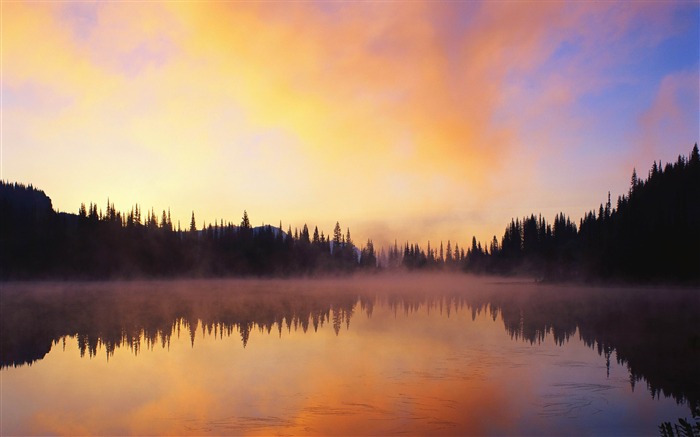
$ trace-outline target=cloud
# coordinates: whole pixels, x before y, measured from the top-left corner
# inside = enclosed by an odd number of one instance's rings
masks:
[[[639,122],[641,129],[640,142],[643,149],[643,157],[649,162],[656,161],[662,154],[670,160],[675,158],[663,152],[670,147],[680,144],[690,150],[693,142],[697,142],[700,131],[700,122],[698,118],[700,111],[700,88],[697,70],[676,72],[665,76],[658,87],[656,94],[652,103],[639,117]]]
[[[587,189],[549,169],[591,166],[621,134],[608,120],[628,127],[629,95],[647,93],[655,78],[641,78],[636,74],[648,53],[672,36],[689,31],[677,26],[680,4],[511,2],[397,4],[380,2],[342,4],[226,2],[218,3],[177,2],[173,3],[12,3],[4,6],[3,53],[6,125],[15,126],[4,136],[9,177],[31,181],[54,195],[55,204],[72,211],[82,202],[109,197],[124,208],[135,202],[171,210],[186,223],[193,208],[208,220],[237,217],[244,208],[262,221],[318,224],[328,232],[337,219],[351,226],[380,219],[388,228],[405,229],[429,216],[453,217],[424,231],[425,238],[469,240],[475,228],[481,240],[491,238],[514,215],[528,214],[554,201],[538,194],[552,185],[578,192]],[[650,109],[648,124],[662,116]],[[592,143],[590,158],[579,152]],[[462,228],[460,235],[444,235]]]

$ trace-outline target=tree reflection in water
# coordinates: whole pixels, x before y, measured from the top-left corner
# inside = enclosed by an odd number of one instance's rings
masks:
[[[396,313],[410,314],[425,308],[449,317],[452,310],[470,310],[473,318],[485,311],[495,320],[500,316],[507,332],[513,340],[539,344],[550,334],[557,344],[564,345],[577,333],[585,344],[594,349],[610,363],[612,357],[628,367],[632,391],[644,380],[653,397],[668,396],[695,409],[700,405],[700,322],[700,295],[698,290],[650,288],[591,288],[480,280],[454,281],[447,277],[383,278],[294,281],[250,280],[78,283],[4,284],[0,314],[1,367],[30,364],[41,359],[67,336],[77,338],[81,355],[95,356],[101,345],[109,358],[118,347],[128,347],[137,355],[143,348],[168,347],[172,336],[187,330],[194,348],[197,329],[213,337],[240,335],[244,348],[253,330],[272,332],[317,330],[325,324],[331,324],[337,336],[350,327],[352,317],[357,313],[371,318],[376,305],[386,305]]]

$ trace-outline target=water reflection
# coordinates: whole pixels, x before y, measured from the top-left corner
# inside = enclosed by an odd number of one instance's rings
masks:
[[[283,330],[316,331],[326,323],[331,323],[337,335],[343,325],[348,327],[358,299],[358,294],[327,290],[296,288],[288,291],[284,282],[220,281],[186,281],[176,282],[42,284],[37,287],[25,283],[3,289],[1,315],[2,367],[29,364],[44,357],[57,342],[65,336],[77,337],[81,355],[95,356],[101,344],[109,358],[118,347],[128,346],[137,355],[143,346],[150,349],[157,345],[167,347],[173,334],[180,335],[183,329],[187,331],[193,346],[199,325],[206,334],[221,337],[239,334],[245,348],[252,330],[258,329],[270,332],[274,329],[281,335]],[[370,316],[373,303],[366,297],[360,297],[359,307]]]
[[[406,332],[391,335],[393,343],[367,349],[377,357],[363,357],[360,348],[341,350],[335,366],[356,365],[345,370],[351,373],[368,366],[362,360],[374,359],[393,364],[379,375],[358,373],[355,380],[372,385],[372,377],[382,377],[375,385],[431,380],[441,391],[431,394],[408,387],[402,392],[370,402],[349,386],[342,402],[311,398],[295,402],[297,422],[291,425],[287,414],[252,414],[212,418],[187,425],[192,433],[215,432],[224,433],[253,432],[278,427],[304,431],[302,416],[312,417],[317,430],[328,416],[336,427],[342,418],[348,418],[346,428],[360,434],[377,430],[370,422],[386,420],[386,410],[408,422],[396,430],[455,433],[457,418],[433,412],[456,408],[459,396],[446,396],[456,382],[468,382],[470,389],[481,391],[478,402],[470,403],[471,413],[460,403],[460,420],[472,413],[475,424],[487,408],[510,403],[514,393],[480,385],[491,369],[504,366],[515,369],[524,365],[518,354],[542,353],[556,359],[549,349],[531,349],[551,338],[560,347],[577,338],[602,357],[603,368],[599,370],[575,358],[554,362],[558,366],[610,374],[611,362],[626,365],[632,391],[644,380],[652,397],[667,396],[696,408],[700,401],[700,380],[696,375],[700,364],[700,300],[697,290],[581,288],[441,277],[295,281],[188,281],[107,283],[8,284],[3,286],[0,310],[1,367],[5,368],[35,363],[44,358],[54,346],[66,348],[66,341],[74,338],[81,356],[95,357],[99,352],[111,360],[118,348],[127,348],[137,355],[145,349],[168,351],[173,340],[186,337],[194,350],[204,339],[240,337],[243,348],[250,346],[251,334],[257,331],[293,341],[292,333],[318,332],[329,326],[335,336],[350,335],[355,320],[374,320],[373,332],[363,333],[365,347],[373,335],[400,328]],[[538,402],[540,417],[571,417],[604,397],[617,386],[606,382],[562,381],[551,384]],[[490,343],[490,331],[482,330],[460,341],[443,338],[433,346],[438,352],[412,343],[422,335],[443,336],[441,320],[455,317],[466,313],[473,322],[484,319],[501,322],[514,344],[505,353],[477,345]],[[429,366],[415,366],[392,362],[402,355],[397,351],[410,351],[410,359],[431,361]],[[522,424],[523,418],[512,418],[514,429],[504,428],[499,432],[540,430],[536,424]],[[419,325],[392,322],[391,316],[424,320]],[[366,428],[358,428],[357,415],[369,422]],[[289,360],[302,359],[290,352],[285,355]],[[484,428],[470,428],[477,433],[492,432]],[[320,350],[333,353],[332,346]],[[324,378],[322,371],[313,377]]]

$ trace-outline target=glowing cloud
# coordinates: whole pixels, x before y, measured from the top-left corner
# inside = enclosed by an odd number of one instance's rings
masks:
[[[597,204],[606,191],[623,192],[631,166],[648,167],[649,150],[670,152],[670,159],[697,141],[698,79],[697,3],[421,3],[209,3],[12,3],[3,4],[3,178],[32,183],[47,191],[58,208],[74,212],[81,202],[112,200],[123,210],[135,202],[158,209],[171,208],[175,217],[186,224],[193,208],[200,220],[237,219],[245,207],[255,223],[316,224],[328,232],[337,220],[355,230],[356,242],[371,237],[383,242],[394,239],[467,241],[473,234],[486,241],[513,216],[542,212],[549,216],[561,209],[575,217]],[[663,123],[671,109],[679,112],[682,123]],[[634,144],[642,130],[653,133],[644,144]],[[680,89],[694,91],[679,104]],[[592,187],[589,174],[603,171]]]

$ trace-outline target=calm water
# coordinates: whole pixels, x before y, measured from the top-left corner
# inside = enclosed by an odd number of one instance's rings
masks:
[[[700,401],[700,295],[698,290],[579,288],[446,276],[412,276],[362,279],[267,281],[240,280],[34,284],[3,284],[1,313],[2,367],[2,434],[141,434],[374,435],[561,434],[656,435],[662,422],[692,417],[690,407]]]

